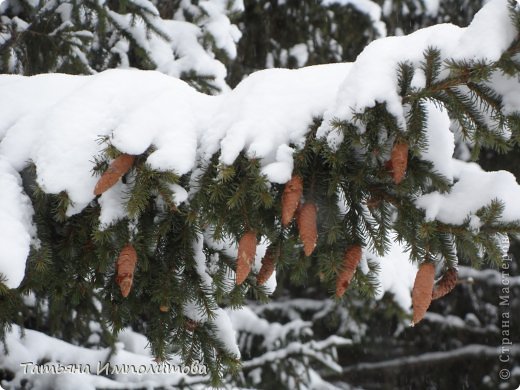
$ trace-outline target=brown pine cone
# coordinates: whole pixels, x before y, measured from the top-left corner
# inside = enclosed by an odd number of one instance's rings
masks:
[[[420,266],[416,276],[412,292],[412,297],[413,317],[412,326],[416,324],[422,320],[427,310],[431,304],[435,273],[435,265],[431,262],[423,262]]]
[[[119,286],[123,297],[127,297],[131,289],[133,282],[133,278],[137,260],[137,254],[134,247],[130,244],[127,244],[121,251],[117,261],[117,271],[116,282]]]
[[[458,276],[457,270],[454,268],[449,268],[444,274],[437,284],[434,288],[432,294],[432,300],[438,299],[444,296],[453,290],[457,282]]]
[[[263,259],[262,260],[262,265],[258,273],[257,278],[257,285],[264,285],[266,281],[270,278],[276,267],[276,261],[278,256],[277,249],[270,246],[267,250]]]
[[[343,263],[343,268],[341,272],[338,276],[336,282],[336,295],[338,298],[343,296],[349,285],[360,261],[362,256],[362,249],[360,245],[355,245],[348,248],[345,253]]]
[[[303,181],[301,177],[295,174],[286,184],[282,196],[282,225],[285,227],[289,225],[293,218],[296,210],[300,202],[301,197],[303,193]]]
[[[115,159],[114,159],[107,170],[103,174],[99,179],[95,187],[94,192],[95,195],[100,195],[116,184],[118,180],[128,172],[131,168],[135,160],[135,156],[127,154],[122,154]]]
[[[255,258],[257,241],[256,234],[253,230],[245,233],[239,241],[237,262],[236,271],[236,284],[239,285],[243,283],[249,274]]]
[[[396,143],[393,148],[391,155],[391,166],[393,178],[395,184],[399,184],[403,179],[405,175],[407,167],[408,157],[408,145],[405,143]]]
[[[306,256],[310,256],[315,248],[317,241],[317,209],[315,204],[311,202],[302,205],[298,214],[298,218],[297,220],[300,238],[304,246],[304,252]]]

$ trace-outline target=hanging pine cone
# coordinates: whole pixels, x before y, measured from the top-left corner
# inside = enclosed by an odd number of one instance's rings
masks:
[[[444,274],[437,284],[434,288],[432,294],[432,300],[438,299],[444,296],[453,290],[457,282],[458,276],[457,270],[454,268],[449,268]]]
[[[167,305],[162,304],[164,305],[160,305],[159,310],[164,313],[168,312],[169,310],[169,306]]]
[[[133,282],[133,277],[137,260],[137,254],[134,248],[131,244],[127,244],[121,251],[117,261],[117,271],[116,282],[119,286],[123,297],[127,297],[131,289]]]
[[[413,319],[412,326],[413,326],[422,320],[426,312],[430,305],[432,299],[432,295],[435,273],[435,268],[433,262],[423,262],[420,266],[416,276],[412,292]]]
[[[239,285],[243,283],[249,274],[255,258],[257,241],[256,234],[253,230],[245,233],[242,237],[239,242],[237,263],[236,270],[236,284]]]
[[[317,209],[315,204],[311,202],[302,205],[299,211],[297,220],[300,238],[304,246],[304,252],[306,256],[310,256],[315,248],[317,241]]]
[[[264,285],[266,281],[270,278],[275,269],[277,257],[278,257],[278,251],[276,247],[269,246],[263,259],[262,260],[262,265],[258,273],[257,278],[257,285]]]
[[[282,196],[282,225],[285,227],[289,225],[293,218],[296,210],[298,207],[301,197],[303,193],[303,181],[301,177],[295,174],[286,184]]]
[[[405,143],[396,143],[393,148],[391,154],[390,165],[393,177],[394,184],[399,184],[403,179],[405,175],[407,167],[408,157],[408,145]]]
[[[107,170],[103,174],[99,179],[95,187],[94,192],[95,195],[100,195],[116,184],[118,180],[128,172],[132,166],[135,160],[135,156],[127,154],[122,154],[115,159],[114,159]]]
[[[343,267],[341,272],[338,276],[336,282],[336,295],[338,298],[343,296],[350,283],[360,261],[362,256],[362,249],[360,245],[355,245],[348,248],[344,254]]]

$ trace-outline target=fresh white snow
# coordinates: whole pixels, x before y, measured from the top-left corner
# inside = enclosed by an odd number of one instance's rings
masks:
[[[325,116],[319,135],[333,141],[337,133],[329,131],[329,120],[335,117],[349,119],[353,112],[373,105],[377,101],[386,101],[389,109],[404,126],[404,111],[396,90],[395,64],[405,58],[417,66],[426,47],[436,45],[444,55],[495,60],[511,41],[513,28],[503,20],[508,20],[506,1],[496,0],[485,6],[469,27],[464,29],[451,25],[440,25],[421,30],[408,36],[381,39],[368,46],[355,63],[314,66],[296,70],[272,69],[253,73],[233,90],[214,97],[199,93],[183,81],[152,71],[112,70],[89,76],[73,76],[58,74],[41,75],[30,77],[0,76],[0,117],[0,153],[3,165],[20,172],[30,161],[36,163],[38,184],[48,193],[67,192],[72,202],[67,214],[79,213],[94,197],[92,190],[97,179],[92,176],[93,158],[101,154],[104,148],[98,137],[107,136],[112,144],[124,153],[140,154],[152,145],[157,149],[147,158],[151,167],[158,170],[172,170],[181,175],[197,170],[211,155],[220,150],[222,164],[232,164],[240,152],[260,160],[263,172],[272,183],[285,183],[292,175],[294,151],[302,147],[309,127],[315,117]],[[450,180],[457,179],[449,193],[417,194],[416,204],[425,210],[427,218],[457,224],[495,198],[505,202],[504,221],[520,220],[520,208],[515,200],[520,194],[520,188],[512,175],[506,172],[484,172],[474,165],[452,160],[454,141],[447,112],[439,104],[427,103],[427,138],[430,144],[422,153],[423,158],[432,162],[435,170]],[[16,286],[25,268],[24,256],[28,253],[33,229],[30,223],[30,204],[25,204],[18,227],[23,232],[17,240],[8,240],[9,253],[16,253],[21,260],[0,269],[11,280],[9,285]],[[107,226],[125,215],[124,196],[126,185],[121,183],[100,196],[102,226]],[[506,105],[512,109],[519,99],[517,90],[507,85],[503,77],[496,76],[497,84],[506,94]],[[174,189],[176,204],[189,200],[187,190],[177,185]],[[418,87],[424,82],[418,72],[413,84]],[[2,213],[13,207],[7,202],[3,202]],[[467,41],[479,41],[481,45],[471,46]],[[260,264],[257,258],[256,272]]]
[[[0,232],[0,269],[8,287],[16,288],[24,277],[26,259],[35,235],[32,206],[23,191],[19,172],[31,162],[37,166],[37,182],[48,193],[67,192],[72,202],[67,215],[78,213],[94,199],[93,191],[97,178],[92,176],[93,159],[104,151],[98,138],[105,136],[123,153],[140,154],[153,145],[156,149],[146,160],[155,170],[171,170],[180,175],[196,172],[219,150],[221,164],[232,164],[241,152],[260,161],[262,171],[270,182],[284,184],[291,176],[294,164],[293,153],[302,147],[314,118],[325,117],[317,136],[327,139],[331,148],[343,141],[330,125],[332,119],[351,120],[356,113],[383,101],[405,131],[405,109],[398,94],[396,74],[397,63],[407,60],[418,68],[424,52],[430,45],[439,48],[443,57],[496,60],[517,34],[509,20],[506,0],[494,0],[487,4],[467,29],[446,24],[430,27],[407,36],[380,39],[369,45],[353,64],[321,65],[294,70],[272,69],[253,73],[235,88],[217,96],[209,96],[196,91],[186,83],[173,77],[181,75],[186,61],[196,65],[201,73],[216,71],[222,83],[225,75],[201,47],[195,44],[203,30],[179,20],[161,26],[172,40],[146,40],[161,72],[114,69],[90,76],[74,76],[54,74],[25,77],[0,75]],[[480,222],[473,213],[496,198],[504,203],[503,221],[520,220],[520,188],[513,175],[505,171],[484,172],[477,165],[453,159],[454,139],[447,111],[437,104],[427,103],[427,137],[429,144],[421,153],[423,159],[432,162],[434,169],[453,183],[449,193],[416,194],[416,205],[425,210],[426,219],[461,225],[469,215],[476,230]],[[9,359],[0,355],[0,365],[17,372],[17,384],[23,379],[19,369],[20,361],[36,360],[98,362],[106,358],[107,350],[91,350],[74,346],[30,330],[23,339],[14,326],[6,340],[11,352]],[[383,258],[365,250],[361,271],[366,270],[366,260],[377,262],[381,269],[379,297],[389,291],[403,309],[410,310],[410,293],[417,268],[409,260],[403,246],[395,242]],[[255,322],[255,315],[247,309],[232,311],[219,308],[213,321],[218,336],[230,353],[240,357],[236,336],[237,329],[282,335],[287,329],[280,325]],[[207,12],[205,28],[215,37],[217,46],[233,57],[239,33],[235,26],[220,18],[223,2],[204,1],[199,4]],[[100,224],[106,226],[125,216],[124,197],[128,185],[119,183],[100,197]],[[212,242],[208,232],[193,242],[197,270],[204,288],[213,291],[212,271],[202,250],[202,241],[236,257],[236,246],[228,242]],[[120,347],[112,361],[150,364],[150,358],[142,339],[128,331],[120,336]],[[520,83],[495,74],[490,83],[505,95],[506,110],[513,113],[520,105]],[[211,321],[193,302],[184,307],[184,313],[197,322]],[[382,13],[371,1],[346,1],[365,10],[376,20]],[[189,202],[190,196],[186,188],[174,185],[175,203]],[[109,379],[85,377],[84,388],[107,385]],[[257,272],[268,242],[258,246],[253,272]],[[123,39],[115,47],[124,66],[128,44]],[[38,386],[49,387],[50,380],[68,381],[68,376],[51,379],[43,375]],[[424,85],[424,75],[417,71],[413,84],[417,89]],[[305,56],[302,47],[294,46],[291,54],[301,61]],[[141,27],[137,23],[129,32],[138,40]],[[276,274],[267,283],[268,291],[275,291]],[[267,360],[281,357],[274,353],[261,358]],[[308,354],[316,353],[310,345],[304,345]],[[122,23],[129,24],[119,15],[111,15]],[[236,1],[233,6],[242,10],[242,1]],[[144,387],[149,378],[144,376],[139,379]],[[175,378],[169,378],[165,385],[175,383]],[[436,13],[437,1],[429,10]]]
[[[4,248],[0,251],[0,271],[6,279],[2,281],[10,288],[17,288],[25,274],[25,266],[32,239],[36,234],[36,230],[32,222],[33,212],[31,201],[23,191],[22,184],[22,180],[18,172],[0,154],[0,203],[3,205],[0,208],[0,248]]]
[[[418,69],[425,50],[430,47],[439,49],[443,58],[496,61],[512,42],[516,36],[516,31],[509,19],[507,0],[495,0],[487,3],[475,16],[474,20],[466,29],[450,24],[441,24],[422,29],[406,36],[383,38],[370,43],[357,58],[352,69],[342,84],[335,104],[325,112],[324,121],[317,135],[327,138],[332,147],[341,141],[329,122],[335,118],[351,121],[355,113],[361,112],[367,107],[372,107],[377,103],[385,103],[388,110],[396,119],[400,127],[406,128],[404,108],[398,93],[396,71],[398,64],[402,62],[408,62]]]

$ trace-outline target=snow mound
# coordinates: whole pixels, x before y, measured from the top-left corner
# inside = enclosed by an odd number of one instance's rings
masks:
[[[32,222],[33,213],[33,208],[30,200],[23,190],[21,177],[15,169],[0,155],[0,205],[0,249],[0,273],[5,279],[1,280],[10,288],[17,288],[25,276],[25,270],[26,260],[28,256],[32,237],[36,236],[36,229]]]
[[[508,0],[495,0],[489,2],[478,12],[470,25],[466,28],[461,28],[451,24],[441,24],[422,29],[406,36],[381,38],[368,45],[358,57],[351,70],[341,86],[335,104],[325,112],[323,123],[318,132],[319,137],[326,138],[331,146],[335,146],[342,141],[331,125],[333,119],[351,121],[356,113],[363,112],[366,107],[373,107],[377,103],[386,103],[386,108],[396,119],[399,126],[406,129],[405,112],[398,91],[396,72],[399,63],[408,62],[418,69],[426,49],[430,47],[439,49],[443,58],[451,58],[455,60],[483,60],[489,62],[498,60],[503,52],[507,49],[516,37],[515,26],[509,22]]]

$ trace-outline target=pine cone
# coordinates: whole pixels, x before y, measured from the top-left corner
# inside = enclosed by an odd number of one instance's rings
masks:
[[[457,270],[455,268],[451,268],[446,271],[433,290],[432,295],[432,300],[438,299],[444,296],[453,290],[457,282],[458,276]]]
[[[133,277],[137,260],[137,254],[134,248],[131,244],[127,244],[121,251],[117,261],[117,271],[116,282],[119,286],[123,297],[127,297],[131,289],[133,282]]]
[[[253,230],[245,233],[242,237],[239,242],[237,263],[236,270],[236,284],[239,285],[243,283],[249,274],[253,263],[255,258],[257,241],[256,234]]]
[[[317,209],[314,203],[309,202],[302,205],[298,214],[298,218],[297,220],[300,238],[304,246],[304,252],[306,256],[310,256],[315,248],[317,241]]]
[[[432,298],[433,284],[434,286],[435,269],[434,264],[430,262],[423,262],[420,266],[416,276],[412,292],[413,319],[412,326],[421,321],[430,305]]]
[[[128,172],[132,166],[135,160],[135,156],[127,154],[122,154],[115,159],[114,159],[107,170],[103,174],[99,179],[95,187],[94,192],[95,195],[100,195],[116,184],[118,180]]]
[[[286,184],[282,196],[282,225],[285,227],[289,225],[293,218],[296,210],[299,204],[303,191],[303,181],[301,177],[295,174]]]
[[[408,145],[405,143],[396,143],[393,148],[391,155],[391,167],[393,178],[395,184],[399,184],[404,177],[406,172],[408,159]]]
[[[347,249],[344,256],[343,264],[343,268],[341,272],[338,276],[336,282],[336,295],[338,298],[343,296],[350,283],[362,256],[362,248],[358,245],[354,245]]]
[[[257,285],[264,285],[266,281],[270,278],[275,268],[277,257],[278,256],[277,249],[270,246],[267,250],[265,255],[262,261],[262,265],[258,273],[257,278]]]
[[[167,305],[162,304],[164,305],[160,305],[159,310],[164,313],[168,312],[169,310],[169,306]]]

